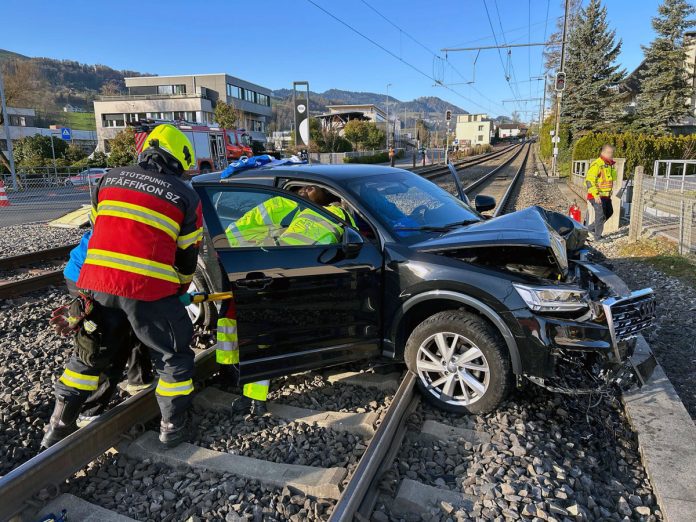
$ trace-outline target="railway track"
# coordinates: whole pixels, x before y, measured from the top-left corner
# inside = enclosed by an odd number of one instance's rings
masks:
[[[511,145],[501,150],[485,154],[472,158],[459,161],[452,164],[456,170],[462,170],[500,157],[519,147],[519,145]],[[449,167],[446,165],[434,165],[436,166],[422,167],[414,169],[413,172],[431,180],[435,179],[441,176],[449,174]]]
[[[8,257],[0,258],[0,271],[8,274],[7,281],[0,282],[0,300],[14,297],[38,290],[53,284],[60,284],[63,280],[62,269],[54,269],[53,266],[61,262],[56,260],[64,260],[76,244],[67,245]],[[24,267],[31,267],[26,273],[16,274]],[[39,266],[49,264],[49,268]]]

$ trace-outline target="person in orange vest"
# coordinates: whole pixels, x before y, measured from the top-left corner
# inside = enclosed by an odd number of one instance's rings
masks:
[[[188,289],[196,269],[199,245],[203,236],[201,203],[197,194],[181,176],[195,165],[194,149],[188,138],[174,126],[165,124],[155,127],[148,137],[136,165],[112,169],[102,177],[92,195],[91,219],[93,230],[77,283],[81,311],[71,315],[84,324],[75,340],[75,350],[55,385],[56,404],[41,446],[48,448],[77,429],[76,421],[82,405],[99,386],[100,375],[121,349],[119,341],[131,332],[148,348],[159,378],[155,392],[161,415],[159,440],[168,447],[176,446],[188,437],[187,411],[192,401],[194,357],[190,344],[193,334],[193,327],[185,307],[179,297]],[[81,336],[97,336],[100,341],[83,344]],[[101,347],[98,353],[84,354],[88,345]],[[97,314],[98,320],[91,321],[91,314]]]
[[[577,222],[580,223],[582,218],[581,215],[581,210],[579,206],[577,205],[577,201],[574,201],[570,207],[569,210],[569,216]]]
[[[606,144],[601,148],[601,153],[599,158],[592,162],[585,176],[585,182],[587,189],[587,194],[588,206],[591,206],[594,211],[594,222],[587,227],[594,233],[594,239],[597,241],[601,240],[605,222],[613,215],[613,207],[611,199],[614,182],[617,178],[617,172],[614,166],[614,148],[611,144]]]
[[[395,152],[393,147],[390,147],[388,153],[390,162],[390,166],[394,167],[395,163]]]

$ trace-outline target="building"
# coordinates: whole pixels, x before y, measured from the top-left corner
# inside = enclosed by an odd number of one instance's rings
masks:
[[[71,105],[72,104],[68,104],[62,107],[63,112],[74,113],[85,113],[88,112],[84,109],[80,107]]]
[[[338,131],[340,135],[343,135],[343,129],[348,122],[355,119],[374,123],[387,133],[387,113],[375,104],[364,104],[362,105],[326,105],[329,112],[315,116],[320,120],[323,128],[330,127]],[[398,143],[400,139],[401,123],[396,113],[389,113],[389,128],[390,138]]]
[[[109,151],[109,140],[128,125],[144,119],[183,120],[202,124],[214,124],[214,107],[219,99],[234,106],[238,113],[238,122],[237,127],[246,129],[254,140],[265,142],[266,126],[272,115],[271,104],[271,90],[224,73],[211,74],[170,76],[149,76],[125,78],[128,94],[111,96],[102,96],[94,102],[95,119],[100,150]]]
[[[677,134],[684,134],[696,132],[696,31],[685,32],[684,39],[684,43],[686,47],[687,58],[684,65],[685,73],[688,77],[688,83],[692,87],[690,97],[685,100],[685,104],[688,104],[690,109],[689,115],[684,121],[671,126],[673,132]],[[622,94],[625,105],[625,112],[629,114],[635,113],[638,103],[638,97],[644,77],[644,72],[646,68],[646,62],[644,59],[620,84],[614,87]]]
[[[290,147],[293,138],[292,131],[273,131],[269,136],[267,140],[269,145],[273,150],[280,151],[285,150]]]
[[[527,130],[526,126],[520,123],[503,123],[498,126],[498,137],[501,139],[522,137],[526,136]]]
[[[48,136],[53,135],[56,139],[60,139],[60,126],[50,126],[52,128],[36,127],[37,120],[36,111],[30,108],[23,108],[7,107],[9,119],[9,131],[13,143],[17,140],[24,137],[37,135],[38,134]],[[79,130],[72,129],[72,143],[84,149],[89,155],[94,151],[97,144],[97,136],[95,131]],[[5,126],[0,124],[0,148],[6,156],[8,151]]]
[[[490,144],[494,132],[493,123],[485,114],[461,114],[457,115],[455,131],[455,136],[458,141],[460,147],[472,146],[477,145]]]

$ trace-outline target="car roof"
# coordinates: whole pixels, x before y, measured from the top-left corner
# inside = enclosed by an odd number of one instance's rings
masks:
[[[335,165],[315,164],[301,164],[299,165],[289,165],[262,167],[246,169],[225,179],[224,182],[242,182],[257,183],[262,179],[267,179],[275,177],[288,177],[301,175],[311,179],[330,179],[339,183],[370,175],[378,176],[397,171],[403,172],[405,170],[382,165],[348,164]],[[198,175],[192,178],[193,184],[221,182],[221,171]]]

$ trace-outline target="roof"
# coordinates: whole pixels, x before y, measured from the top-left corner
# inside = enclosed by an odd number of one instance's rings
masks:
[[[344,182],[351,179],[371,175],[380,176],[397,170],[401,171],[404,169],[397,169],[387,166],[359,164],[330,165],[318,164],[302,164],[298,165],[269,166],[249,169],[225,179],[225,182],[254,182],[258,179],[288,175],[304,175],[311,179],[331,179],[337,182]],[[192,180],[194,184],[214,182],[220,182],[220,171],[195,176]]]
[[[504,123],[497,126],[501,129],[524,129],[526,128],[523,124],[519,123]]]
[[[348,115],[354,114],[359,115],[367,119],[369,119],[364,113],[364,111],[354,110],[346,110],[342,111],[338,111],[327,113],[320,114],[315,117],[320,118],[326,118],[335,116]]]

